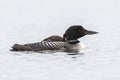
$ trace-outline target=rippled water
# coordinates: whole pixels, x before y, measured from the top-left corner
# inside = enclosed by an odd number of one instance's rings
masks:
[[[5,0],[0,2],[0,28],[1,26],[0,33],[0,70],[0,80],[56,80],[110,80],[119,80],[120,78],[119,73],[120,75],[120,68],[119,70],[120,64],[120,30],[119,26],[120,16],[119,17],[120,11],[120,1],[116,0],[102,0],[98,1],[94,0],[76,0],[72,1],[72,0],[67,1],[63,0],[58,1],[50,0],[51,1],[45,0],[26,0],[22,1],[14,0]],[[51,35],[62,35],[66,29],[70,26],[75,24],[82,25],[87,29],[100,32],[95,35],[86,36],[80,39],[78,39],[86,44],[87,48],[80,51],[78,55],[67,55],[70,53],[58,51],[52,51],[43,53],[27,52],[13,52],[9,51],[12,45],[16,43],[24,44],[25,43],[38,42]]]

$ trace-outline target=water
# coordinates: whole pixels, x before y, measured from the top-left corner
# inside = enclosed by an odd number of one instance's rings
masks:
[[[120,15],[120,1],[116,0],[102,0],[98,1],[94,0],[76,0],[72,1],[72,0],[67,1],[63,0],[58,1],[50,0],[52,1],[44,0],[20,0],[22,1],[14,0],[5,0],[0,2],[0,28],[1,26],[0,33],[0,70],[0,80],[56,80],[110,80],[119,80],[120,78],[119,73],[120,75],[120,53],[120,37],[119,39],[120,33],[119,25],[120,18],[119,13]],[[66,55],[69,53],[61,52],[49,52],[45,54],[44,53],[26,52],[13,52],[9,51],[11,46],[16,43],[24,44],[25,43],[38,42],[51,35],[63,35],[64,31],[70,26],[76,24],[83,25],[87,29],[100,32],[95,35],[86,36],[80,39],[79,40],[85,43],[88,48],[81,50],[80,54],[76,55]]]

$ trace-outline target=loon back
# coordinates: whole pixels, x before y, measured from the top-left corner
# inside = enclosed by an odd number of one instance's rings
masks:
[[[78,51],[81,47],[82,49],[81,45],[82,47],[81,43],[80,45],[78,40],[71,40],[69,41],[64,42],[66,41],[57,41],[51,42],[47,41],[43,41],[35,43],[26,44],[22,45],[18,44],[13,45],[12,49],[10,50],[13,51],[35,51],[50,50],[58,50],[69,51],[67,50],[72,51]]]
[[[48,42],[57,41],[64,41],[62,37],[57,35],[53,35],[53,36],[48,37],[41,41],[50,41]]]
[[[65,42],[60,41],[56,42],[53,42],[43,41],[41,42],[34,43],[26,44],[22,45],[18,44],[13,45],[11,51],[36,51],[49,50],[60,50],[64,48]]]

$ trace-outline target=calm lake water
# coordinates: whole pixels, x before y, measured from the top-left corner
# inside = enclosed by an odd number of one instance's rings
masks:
[[[94,0],[77,0],[71,1],[73,0],[66,1],[62,0],[58,1],[50,0],[52,1],[44,0],[26,0],[22,1],[16,0],[5,0],[0,2],[0,28],[1,26],[0,33],[0,70],[0,80],[56,80],[120,80],[120,36],[120,15],[119,17],[120,11],[120,1],[116,0],[102,0],[98,1]],[[61,52],[52,52],[44,54],[45,53],[25,52],[13,52],[9,51],[12,45],[16,43],[21,43],[19,44],[38,42],[51,35],[63,35],[64,31],[71,25],[83,25],[86,29],[96,31],[100,33],[95,35],[86,36],[78,40],[83,42],[87,47],[86,49],[80,51],[80,54],[76,55],[66,55],[69,53]]]

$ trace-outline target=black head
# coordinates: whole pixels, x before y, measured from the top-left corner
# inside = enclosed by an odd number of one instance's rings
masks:
[[[77,39],[86,35],[89,35],[99,33],[97,32],[84,29],[81,25],[75,25],[70,27],[66,30],[66,31],[63,36],[63,38],[65,41],[68,40],[77,40]]]

